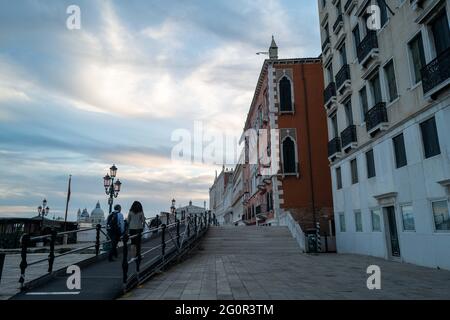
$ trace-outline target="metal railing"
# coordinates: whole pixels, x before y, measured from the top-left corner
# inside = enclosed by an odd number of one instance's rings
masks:
[[[339,90],[341,87],[345,82],[345,81],[350,80],[350,69],[348,64],[345,64],[339,71],[336,75],[335,78],[336,84],[336,88]]]
[[[339,137],[335,137],[335,138],[328,142],[328,157],[330,157],[341,151],[341,142]]]
[[[335,82],[331,82],[326,88],[324,91],[324,103],[326,104],[334,97],[336,97],[336,86]]]
[[[58,233],[53,229],[50,234],[32,237],[28,234],[23,234],[21,241],[21,250],[20,275],[19,281],[21,290],[24,290],[26,268],[48,261],[48,274],[52,274],[55,259],[70,254],[81,252],[91,248],[95,248],[95,255],[98,256],[100,252],[100,245],[111,242],[111,240],[106,240],[100,243],[100,233],[103,233],[109,239],[108,235],[102,230],[102,226],[98,224],[96,227],[67,231]],[[95,243],[79,248],[67,251],[57,255],[55,255],[55,244],[58,237],[81,232],[91,231],[92,230],[96,230],[96,239]],[[50,251],[47,258],[40,259],[31,263],[27,261],[28,248],[34,243],[46,240],[50,239],[49,247]]]
[[[450,78],[450,47],[421,69],[423,87],[424,95],[430,91],[436,87],[443,83]]]
[[[351,125],[341,132],[341,137],[342,147],[344,148],[350,144],[357,141],[356,127],[355,125]]]
[[[361,63],[373,49],[377,49],[378,47],[377,31],[370,30],[365,37],[360,43],[357,48],[357,54],[359,63]]]
[[[339,14],[333,26],[333,32],[336,32],[336,30],[339,26],[342,22],[343,24],[343,15],[341,14]]]
[[[382,102],[378,102],[374,107],[367,111],[365,118],[366,118],[366,127],[367,131],[371,130],[377,126],[382,123],[386,123],[388,122],[388,118],[386,108],[386,103]]]

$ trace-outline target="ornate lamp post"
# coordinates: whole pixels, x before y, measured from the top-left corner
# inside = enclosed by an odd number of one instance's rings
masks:
[[[121,184],[122,184],[118,178],[114,183],[114,179],[116,178],[117,171],[117,167],[114,165],[110,168],[110,172],[102,179],[104,179],[104,183],[105,193],[109,196],[108,200],[109,208],[109,213],[113,212],[112,211],[113,201],[114,198],[117,198],[121,188]]]
[[[45,215],[46,217],[49,213],[50,208],[47,205],[47,201],[45,198],[42,203],[42,206],[40,206],[37,208],[38,210],[39,217],[42,217],[42,224],[41,229],[42,231],[44,227],[44,223]]]

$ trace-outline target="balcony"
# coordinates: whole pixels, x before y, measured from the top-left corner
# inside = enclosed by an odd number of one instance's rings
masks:
[[[450,84],[450,48],[448,48],[436,58],[427,65],[421,70],[422,78],[422,84],[425,97],[430,97]]]
[[[376,31],[370,30],[367,34],[365,38],[361,41],[357,48],[357,52],[358,60],[363,66],[367,65],[370,60],[375,58],[378,57],[379,50],[378,49],[378,42],[377,35]]]
[[[366,121],[366,128],[368,132],[371,136],[374,136],[376,132],[382,130],[386,130],[388,126],[388,118],[386,109],[386,105],[384,102],[380,102],[373,107],[369,110],[367,112],[365,117]]]
[[[357,140],[356,127],[355,125],[351,125],[345,129],[341,134],[342,148],[345,151],[350,148],[355,148],[357,145]]]
[[[329,109],[334,103],[335,105],[336,97],[336,86],[334,82],[331,82],[324,91],[324,103],[326,108]]]
[[[351,86],[350,69],[348,64],[347,64],[343,66],[336,75],[335,78],[337,91],[341,92],[341,89],[344,87],[349,87]]]
[[[353,9],[358,3],[358,1],[356,0],[347,0],[347,1],[344,6],[344,10],[345,14],[350,15],[350,14]]]
[[[327,36],[324,41],[322,45],[322,51],[324,55],[330,48],[331,47],[330,38],[331,37]]]
[[[344,23],[343,20],[343,15],[341,14],[339,14],[333,26],[333,32],[336,34],[340,33],[339,32],[342,28]]]
[[[330,161],[334,161],[335,159],[340,158],[341,154],[341,141],[339,137],[337,137],[328,142],[328,158]]]

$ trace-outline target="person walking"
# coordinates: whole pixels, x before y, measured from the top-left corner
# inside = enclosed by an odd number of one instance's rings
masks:
[[[110,261],[114,261],[113,257],[114,258],[118,257],[117,247],[121,237],[125,231],[125,224],[123,215],[121,212],[121,206],[117,204],[114,207],[114,212],[110,213],[107,219],[107,234],[110,239],[111,243],[111,248],[109,252],[108,259]]]
[[[136,252],[140,252],[142,233],[145,226],[145,216],[143,211],[142,204],[138,201],[134,201],[129,211],[127,219],[129,234],[131,238],[132,250],[132,256],[136,256]]]

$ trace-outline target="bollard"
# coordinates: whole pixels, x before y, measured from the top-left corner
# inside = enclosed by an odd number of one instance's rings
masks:
[[[125,287],[127,282],[128,264],[128,243],[129,237],[127,233],[126,232],[123,236],[123,258],[122,262],[123,276],[123,283],[125,289]]]
[[[53,270],[53,266],[55,257],[54,250],[57,234],[56,230],[52,229],[51,233],[50,248],[50,252],[48,258],[49,263],[48,267],[48,271],[50,274]]]
[[[25,279],[25,271],[28,265],[27,262],[27,250],[29,245],[30,239],[30,235],[26,234],[24,234],[21,239],[21,247],[22,245],[21,252],[21,261],[20,266],[21,274],[19,280],[20,285],[20,289],[23,290]]]
[[[100,251],[100,234],[101,226],[102,225],[98,224],[96,226],[96,241],[95,248],[96,256],[98,256]]]
[[[165,233],[166,225],[163,224],[162,227],[161,237],[162,241],[161,247],[162,249],[162,256],[164,259],[165,253],[165,245],[166,247],[165,240]]]

